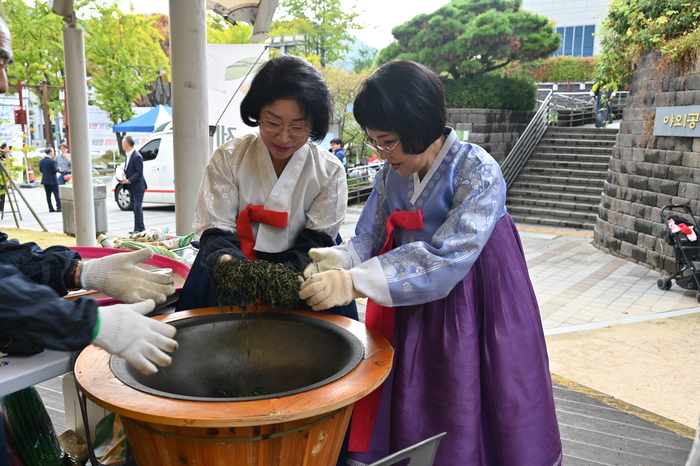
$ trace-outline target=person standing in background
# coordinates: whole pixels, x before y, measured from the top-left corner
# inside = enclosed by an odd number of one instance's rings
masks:
[[[55,154],[53,148],[45,148],[45,157],[40,162],[39,168],[42,174],[42,178],[41,183],[44,187],[48,206],[50,212],[62,212],[61,203],[58,191],[59,182],[57,178],[58,174],[57,162],[53,159]],[[51,197],[53,195],[56,202],[56,211],[53,207]]]
[[[62,185],[66,183],[65,176],[72,174],[72,165],[70,153],[68,151],[68,146],[64,143],[62,143],[59,148],[60,152],[56,157],[56,162],[60,175],[58,179],[58,183]]]
[[[610,81],[599,79],[593,86],[590,92],[591,97],[595,97],[595,127],[603,127],[612,122],[614,116],[612,112],[612,101],[618,90],[618,86],[614,81]]]
[[[345,151],[342,146],[342,140],[337,138],[331,140],[331,148],[334,154],[340,161],[345,167],[346,161]]]
[[[139,232],[145,230],[142,205],[145,192],[147,188],[147,184],[143,175],[143,157],[138,151],[134,149],[135,144],[132,136],[126,136],[122,141],[122,147],[126,153],[125,172],[126,179],[120,182],[120,184],[125,184],[128,191],[132,199],[132,205],[134,213],[134,232]]]

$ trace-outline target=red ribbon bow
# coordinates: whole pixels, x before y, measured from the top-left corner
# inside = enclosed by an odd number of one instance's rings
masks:
[[[252,261],[256,260],[257,256],[254,249],[255,243],[251,222],[263,223],[271,226],[283,228],[287,227],[288,219],[288,213],[267,210],[262,206],[256,206],[250,205],[240,213],[237,220],[237,229],[242,251],[246,258]]]

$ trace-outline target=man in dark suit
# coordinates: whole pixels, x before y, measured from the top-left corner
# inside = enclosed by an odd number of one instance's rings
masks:
[[[57,165],[54,159],[54,149],[50,147],[45,149],[45,157],[40,161],[40,165],[39,167],[42,174],[42,178],[41,183],[44,187],[48,206],[50,212],[62,212],[58,188],[58,181],[57,176],[58,170]],[[56,203],[56,210],[54,210],[51,198],[53,193]]]
[[[125,184],[131,196],[134,215],[134,231],[139,232],[145,230],[142,207],[144,195],[147,185],[143,173],[143,158],[141,154],[134,149],[135,144],[132,136],[125,136],[122,142],[122,147],[126,153],[125,174],[125,180],[119,182]]]

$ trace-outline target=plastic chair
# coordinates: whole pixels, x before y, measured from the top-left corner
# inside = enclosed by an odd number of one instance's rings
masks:
[[[430,438],[420,442],[412,446],[390,455],[371,464],[368,466],[391,466],[404,459],[410,459],[409,466],[432,466],[439,445],[440,439],[447,432],[443,432]]]

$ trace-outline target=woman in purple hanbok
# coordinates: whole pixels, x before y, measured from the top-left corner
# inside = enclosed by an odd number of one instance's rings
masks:
[[[386,162],[375,178],[374,188],[358,221],[356,235],[339,246],[312,250],[308,256],[314,261],[306,270],[300,297],[316,310],[326,309],[363,296],[369,297],[366,322],[390,338],[396,354],[393,370],[381,389],[357,403],[351,429],[349,466],[365,465],[445,431],[435,459],[435,466],[552,466],[561,464],[562,449],[554,403],[545,342],[538,307],[517,230],[505,208],[506,186],[497,162],[480,147],[459,141],[454,131],[446,126],[444,90],[438,76],[424,66],[408,61],[394,61],[382,66],[363,83],[354,104],[355,118],[371,139],[368,143]]]

